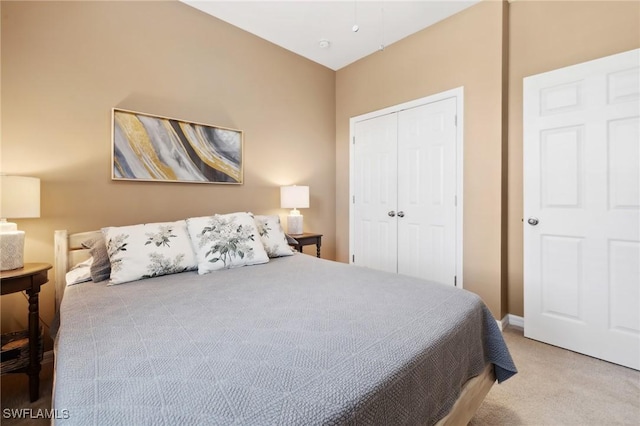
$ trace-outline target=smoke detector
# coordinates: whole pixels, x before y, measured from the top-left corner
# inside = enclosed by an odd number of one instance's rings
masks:
[[[330,41],[326,39],[321,39],[319,42],[319,47],[323,49],[326,49],[330,47]]]

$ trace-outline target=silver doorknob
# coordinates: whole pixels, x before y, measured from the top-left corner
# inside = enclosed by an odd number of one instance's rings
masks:
[[[402,217],[401,218],[405,216],[404,212],[402,211],[400,211],[397,213],[398,217]]]
[[[529,224],[533,226],[537,225],[539,222],[538,218],[534,217],[531,217],[527,220],[528,224]]]
[[[395,217],[396,215],[395,211],[389,211],[388,214],[389,217]]]

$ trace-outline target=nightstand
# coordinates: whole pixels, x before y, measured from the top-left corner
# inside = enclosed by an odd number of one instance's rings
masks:
[[[316,245],[316,257],[320,258],[321,248],[321,242],[322,234],[310,233],[305,233],[301,234],[290,234],[291,237],[298,241],[298,244],[291,244],[295,249],[302,253],[303,252],[302,248],[306,245]]]
[[[4,295],[25,290],[29,298],[28,319],[28,336],[29,340],[28,347],[28,366],[7,372],[16,373],[23,372],[28,374],[29,378],[29,391],[31,403],[35,401],[39,398],[39,374],[41,369],[39,341],[40,339],[39,316],[39,294],[41,286],[48,282],[47,271],[52,268],[52,265],[45,263],[25,263],[23,268],[5,271],[0,272],[0,278],[1,294]]]

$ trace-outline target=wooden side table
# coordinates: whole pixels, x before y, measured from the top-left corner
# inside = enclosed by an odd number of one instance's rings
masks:
[[[290,234],[291,237],[298,241],[298,244],[291,244],[295,249],[302,253],[303,251],[303,246],[308,245],[316,245],[316,257],[320,258],[321,250],[321,242],[322,234],[310,233],[305,233],[301,234]]]
[[[29,352],[29,364],[25,371],[22,369],[16,370],[15,372],[26,372],[29,377],[29,391],[31,403],[35,401],[39,398],[39,375],[41,368],[39,353],[39,294],[41,286],[48,282],[47,271],[52,268],[52,265],[45,263],[25,263],[23,268],[0,272],[0,280],[1,294],[4,295],[25,290],[29,298],[28,318]]]

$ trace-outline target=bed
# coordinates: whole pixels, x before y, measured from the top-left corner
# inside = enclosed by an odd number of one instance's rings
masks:
[[[489,310],[475,294],[435,283],[325,260],[302,254],[269,259],[268,263],[222,270],[201,275],[192,270],[108,287],[107,282],[89,282],[64,288],[65,271],[90,256],[81,242],[100,235],[100,231],[76,234],[55,231],[56,292],[63,293],[60,308],[60,326],[55,342],[54,408],[69,414],[55,422],[62,425],[223,424],[271,425],[276,424],[393,424],[458,425],[468,423],[495,381],[506,380],[517,372],[497,325]]]

